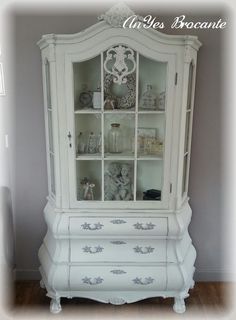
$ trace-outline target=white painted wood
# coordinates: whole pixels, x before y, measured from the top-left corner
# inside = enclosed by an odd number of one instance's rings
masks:
[[[189,133],[191,137],[192,126],[197,53],[201,44],[195,36],[177,36],[163,34],[155,30],[118,28],[113,24],[122,20],[128,11],[116,6],[112,10],[105,14],[102,21],[80,33],[69,35],[45,35],[38,43],[42,53],[44,100],[49,196],[44,212],[48,230],[39,252],[40,272],[42,277],[41,286],[45,286],[48,297],[52,298],[50,308],[53,314],[61,311],[60,297],[82,297],[118,305],[157,296],[174,298],[174,311],[182,314],[185,310],[184,299],[188,297],[188,290],[194,286],[193,278],[196,253],[188,232],[188,226],[191,220],[192,211],[188,203],[188,193],[182,194],[183,158],[186,153],[190,160],[191,138],[186,152],[184,146],[189,63],[193,61],[194,67]],[[136,83],[136,104],[134,110],[103,110],[104,88],[103,52],[118,44],[129,47],[136,52],[136,79],[139,79],[140,70],[139,63],[142,57],[167,64],[166,81],[166,111],[149,111],[139,110],[138,105],[140,96],[138,80]],[[135,142],[137,142],[138,126],[138,118],[152,116],[151,122],[157,117],[156,126],[159,125],[161,134],[164,139],[164,156],[138,156],[138,147],[135,143],[134,153],[128,152],[117,156],[106,153],[103,141],[101,154],[76,156],[76,141],[75,118],[100,116],[102,137],[107,129],[106,117],[115,115],[121,117],[123,113],[134,118]],[[85,61],[98,56],[101,63],[101,110],[74,110],[74,84],[73,63]],[[134,201],[104,201],[104,172],[108,161],[134,161]],[[101,163],[101,201],[77,201],[77,164],[90,159],[92,164]],[[138,165],[147,162],[146,169],[155,167],[151,179],[153,180],[158,169],[163,163],[162,192],[161,201],[139,201],[136,197],[138,174]],[[46,78],[44,64],[46,58],[50,65],[51,107],[53,127],[54,150],[49,151],[48,111]],[[54,196],[51,191],[50,152],[53,152],[55,169],[56,191]],[[187,169],[187,186],[188,184],[189,162]],[[145,174],[142,181],[147,180]],[[70,132],[71,140],[67,139]]]

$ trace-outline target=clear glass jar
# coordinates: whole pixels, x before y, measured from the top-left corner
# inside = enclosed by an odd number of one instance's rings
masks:
[[[118,123],[112,123],[111,126],[111,128],[108,133],[108,151],[111,153],[121,153],[123,150],[123,139],[122,132],[120,128],[120,124]]]
[[[153,110],[157,109],[157,98],[155,94],[153,92],[152,85],[148,84],[147,87],[147,88],[142,97],[142,108],[146,109],[150,109]]]

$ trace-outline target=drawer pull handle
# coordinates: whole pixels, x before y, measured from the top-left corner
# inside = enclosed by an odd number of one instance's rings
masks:
[[[109,221],[114,224],[122,224],[127,223],[125,220],[121,219],[116,219]]]
[[[111,270],[110,272],[117,275],[124,274],[128,273],[123,270],[119,269],[113,269],[115,270]]]
[[[110,241],[110,243],[117,245],[127,244],[126,243],[125,241],[117,240],[113,240],[115,241]]]
[[[91,285],[96,285],[101,284],[104,280],[104,279],[100,277],[94,278],[92,281],[91,278],[87,277],[86,277],[82,279],[83,283]]]
[[[89,246],[85,246],[83,249],[84,252],[92,254],[100,253],[102,252],[104,248],[100,246],[93,247],[95,248],[93,249]]]
[[[85,223],[80,226],[85,230],[90,230],[95,231],[93,230],[98,230],[103,229],[101,228],[105,225],[102,225],[99,221],[98,223],[94,223],[94,224],[92,227],[90,223],[85,222]]]
[[[143,249],[143,247],[137,246],[133,248],[133,249],[135,253],[145,254],[149,254],[153,252],[154,250],[154,248],[150,246],[146,247]]]
[[[143,223],[141,223],[137,222],[137,223],[133,225],[135,229],[140,230],[150,230],[154,229],[155,225],[156,224],[154,224],[150,222],[151,223],[146,223],[146,224],[144,227]]]
[[[137,277],[131,281],[135,282],[134,283],[134,284],[141,285],[148,285],[154,282],[154,279],[150,277],[143,278],[145,279],[143,281],[142,278]]]

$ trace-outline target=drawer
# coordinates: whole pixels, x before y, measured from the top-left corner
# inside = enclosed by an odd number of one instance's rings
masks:
[[[98,290],[109,290],[113,291],[118,290],[128,290],[132,291],[141,290],[166,290],[166,268],[159,266],[123,266],[125,265],[120,265],[102,266],[71,266],[69,274],[70,286],[70,290],[78,290],[82,291],[91,290],[95,291]]]
[[[144,240],[132,240],[114,239],[109,240],[99,239],[78,240],[70,239],[70,262],[166,262],[166,240],[161,240],[155,241],[146,239]]]
[[[90,236],[105,235],[112,236],[116,235],[121,236],[121,235],[136,236],[134,235],[143,236],[167,236],[167,229],[168,231],[167,222],[168,217],[113,217],[115,216],[107,217],[98,216],[94,217],[70,217],[69,227],[69,231],[71,236]]]

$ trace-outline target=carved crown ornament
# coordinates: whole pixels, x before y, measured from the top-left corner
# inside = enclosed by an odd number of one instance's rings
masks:
[[[135,13],[124,3],[120,2],[112,7],[107,11],[103,14],[101,14],[98,18],[98,20],[102,20],[104,21],[113,27],[121,28],[122,27],[125,20],[131,16],[135,15]],[[137,16],[138,20],[142,20],[141,21],[144,19],[140,16]]]

